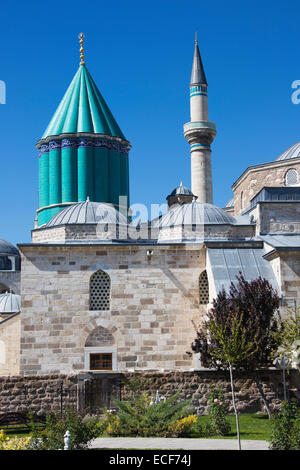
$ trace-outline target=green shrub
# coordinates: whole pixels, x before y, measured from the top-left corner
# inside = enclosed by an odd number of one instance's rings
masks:
[[[225,436],[229,434],[231,427],[230,423],[226,415],[228,410],[225,401],[223,390],[222,388],[218,388],[211,392],[209,396],[209,400],[210,404],[209,413],[210,423],[206,427],[206,434],[221,436]]]
[[[270,441],[269,449],[274,450],[300,450],[300,410],[298,406],[296,401],[287,402],[286,401],[282,403],[282,407],[281,412],[276,415],[275,416],[272,423],[272,431]]]
[[[98,419],[94,417],[86,420],[83,414],[69,410],[62,417],[57,414],[47,414],[45,427],[42,431],[37,429],[32,430],[32,439],[37,443],[36,448],[39,450],[62,450],[64,447],[64,435],[68,429],[71,434],[71,449],[75,450],[86,448],[89,441],[98,436],[97,425]]]
[[[159,437],[164,437],[173,436],[177,433],[170,427],[177,421],[191,414],[190,400],[186,400],[182,402],[178,402],[179,392],[156,404],[150,405],[151,397],[144,391],[143,393],[134,395],[127,401],[115,401],[118,410],[116,415],[107,412],[104,421],[98,424],[98,431],[100,435],[119,436]]]

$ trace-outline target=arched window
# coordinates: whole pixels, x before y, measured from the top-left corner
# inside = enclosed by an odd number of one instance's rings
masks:
[[[207,305],[209,302],[209,287],[207,274],[206,270],[202,272],[199,277],[199,301],[200,305]]]
[[[244,209],[244,193],[242,190],[241,195],[241,209]]]
[[[285,185],[288,186],[298,185],[299,181],[298,172],[294,169],[290,169],[286,172],[285,177]]]
[[[110,291],[111,283],[109,275],[103,271],[99,270],[92,275],[90,279],[90,310],[110,310]]]

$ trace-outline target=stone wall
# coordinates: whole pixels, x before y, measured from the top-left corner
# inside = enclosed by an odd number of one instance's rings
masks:
[[[71,373],[85,369],[85,351],[87,339],[94,329],[101,327],[106,329],[113,335],[117,356],[117,370],[122,371],[131,368],[138,370],[156,369],[176,370],[189,370],[195,368],[195,359],[187,357],[186,352],[195,336],[192,320],[197,322],[200,314],[205,313],[205,306],[199,306],[199,276],[206,266],[204,246],[195,244],[187,246],[173,244],[168,246],[151,246],[153,253],[150,260],[147,255],[148,246],[63,245],[59,246],[19,245],[22,256],[22,302],[21,363],[20,370],[22,374]],[[111,284],[110,310],[95,311],[89,309],[89,284],[92,274],[100,268],[110,276]],[[106,346],[99,343],[99,348]]]
[[[21,411],[22,412],[29,410],[39,415],[44,415],[49,412],[60,411],[61,403],[61,388],[63,385],[63,410],[71,407],[76,410],[80,402],[84,404],[84,400],[79,400],[78,390],[84,388],[80,387],[80,375],[66,375],[52,374],[46,375],[0,377],[0,413]],[[177,371],[163,372],[126,373],[120,374],[121,382],[121,399],[125,400],[130,395],[126,386],[126,381],[134,376],[144,381],[144,385],[137,390],[145,390],[154,396],[157,390],[161,396],[169,396],[180,390],[180,399],[190,399],[198,414],[207,414],[209,407],[208,397],[211,391],[222,385],[226,400],[230,406],[229,412],[232,413],[230,380],[228,372],[221,372],[209,370],[186,372]],[[253,380],[245,375],[235,375],[235,386],[238,410],[242,413],[265,413],[264,407],[261,397]],[[263,389],[270,403],[273,410],[278,409],[283,398],[282,372],[275,370],[267,370],[259,373]],[[290,392],[290,397],[299,396],[300,380],[298,371],[292,370],[287,378],[288,385]],[[99,374],[94,375],[99,378]]]
[[[226,238],[230,239],[247,238],[252,238],[255,234],[255,225],[235,225],[217,224],[215,225],[199,224],[194,228],[190,225],[162,228],[160,231],[158,237],[158,243],[167,242],[171,240],[173,241],[196,240]]]
[[[295,305],[299,307],[300,305],[300,253],[293,251],[286,251],[280,253],[281,276],[282,282],[281,288],[284,298],[291,299],[295,299],[296,304]]]
[[[209,407],[209,394],[218,387],[222,387],[225,395],[226,400],[230,406],[229,412],[233,413],[231,389],[229,376],[229,372],[225,372],[210,370],[199,370],[201,371],[181,372],[178,371],[161,373],[159,372],[147,372],[139,374],[140,377],[145,383],[141,389],[150,392],[154,397],[157,390],[161,396],[169,396],[180,390],[180,399],[190,399],[198,414],[207,414]],[[235,374],[235,387],[238,410],[243,413],[266,413],[264,405],[254,380],[245,374]],[[270,408],[274,410],[278,409],[283,399],[283,393],[282,372],[275,370],[266,370],[259,373],[260,380],[265,394],[270,404]],[[287,378],[288,386],[290,390],[290,397],[300,397],[300,384],[299,371],[293,369]],[[122,399],[125,400],[130,393],[124,385],[122,392]],[[124,374],[125,381],[132,378],[134,374]]]
[[[285,175],[289,168],[295,168],[300,176],[300,163],[299,159],[294,159],[292,160],[272,162],[267,164],[248,168],[234,184],[232,188],[234,192],[234,216],[239,214],[250,205],[250,201],[264,186],[275,187],[285,186]],[[241,199],[243,193],[243,208]]]
[[[7,375],[15,375],[19,373],[20,361],[20,333],[21,325],[20,316],[18,313],[17,315],[1,316],[0,319],[0,376]]]
[[[258,204],[257,217],[257,226],[256,228],[257,234],[300,234],[300,204],[291,202],[261,202]]]
[[[78,401],[77,392],[77,376],[72,375],[68,376],[64,375],[45,375],[41,376],[29,376],[25,378],[20,376],[0,377],[0,413],[13,412],[25,412],[29,410],[38,415],[44,415],[49,412],[56,412],[60,411],[61,403],[61,387],[63,384],[63,409],[70,407],[76,410]]]

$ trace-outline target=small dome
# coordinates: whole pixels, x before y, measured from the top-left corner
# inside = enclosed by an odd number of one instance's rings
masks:
[[[225,206],[227,208],[233,208],[234,206],[234,197],[230,199]]]
[[[9,255],[16,256],[20,257],[19,252],[15,246],[8,242],[2,239],[0,239],[0,255]]]
[[[87,201],[74,204],[67,207],[62,210],[51,219],[43,228],[53,227],[54,226],[72,224],[106,224],[127,225],[127,220],[115,207],[109,204],[97,202],[93,202],[88,200]]]
[[[0,294],[0,314],[3,314],[16,313],[20,312],[21,302],[21,297],[18,295],[10,293]]]
[[[232,225],[236,223],[235,218],[222,209],[212,204],[194,201],[194,202],[171,208],[169,212],[164,215],[159,223],[160,228],[173,226],[206,225],[212,225],[221,224]]]
[[[175,195],[189,195],[193,196],[193,195],[192,191],[187,188],[188,187],[183,186],[182,182],[181,181],[180,185],[173,190],[170,195],[172,196]]]
[[[286,160],[296,158],[300,158],[300,142],[297,142],[297,143],[291,146],[284,152],[278,157],[277,157],[275,161]]]

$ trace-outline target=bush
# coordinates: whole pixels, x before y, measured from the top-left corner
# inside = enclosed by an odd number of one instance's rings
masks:
[[[177,420],[172,424],[168,427],[170,433],[171,433],[172,437],[186,437],[190,436],[194,429],[197,422],[197,418],[196,415],[190,415],[186,417],[178,420]]]
[[[213,435],[222,436],[228,435],[231,429],[230,423],[226,415],[228,410],[225,402],[223,390],[222,388],[219,388],[210,393],[209,398],[210,405],[209,414],[210,422],[206,429],[206,432]]]
[[[32,439],[31,436],[20,438],[16,436],[15,436],[11,438],[7,437],[4,431],[0,429],[0,450],[29,450],[30,448],[30,444]]]
[[[57,414],[47,414],[45,428],[41,431],[35,428],[31,433],[33,440],[36,444],[35,448],[42,450],[60,450],[64,449],[64,436],[67,430],[70,431],[71,437],[71,449],[77,450],[86,448],[88,443],[98,435],[97,426],[98,418],[94,417],[86,420],[83,414],[69,410],[62,417]]]
[[[106,417],[97,427],[100,435],[119,436],[156,437],[163,437],[174,436],[175,430],[171,427],[177,421],[191,414],[190,400],[178,402],[179,392],[156,404],[150,405],[151,397],[145,392],[134,395],[127,401],[119,401],[115,400],[118,410],[116,415],[106,412]],[[187,429],[188,423],[185,422],[178,426],[178,432],[180,427]]]
[[[288,402],[286,401],[282,403],[282,407],[281,412],[276,415],[275,416],[272,423],[272,431],[270,441],[269,450],[300,450],[300,410],[295,401]]]

